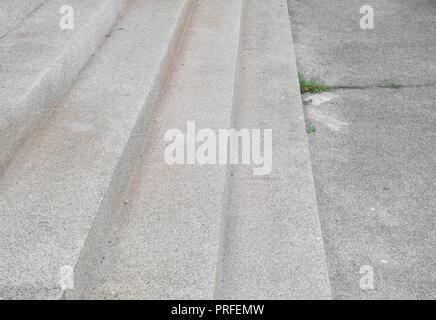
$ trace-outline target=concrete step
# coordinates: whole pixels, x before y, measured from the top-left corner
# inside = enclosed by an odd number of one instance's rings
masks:
[[[0,36],[0,175],[18,148],[54,107],[58,98],[67,91],[76,76],[99,46],[112,27],[127,0],[72,0],[67,2],[74,10],[74,30],[63,30],[60,26],[60,8],[66,4],[64,0],[31,1],[19,0],[9,4],[1,4],[2,14],[8,17],[1,25]]]
[[[76,14],[76,24],[82,22],[94,33],[84,42],[80,34],[56,35],[53,25],[48,27],[54,39],[38,39],[34,32],[25,42],[17,40],[35,19],[42,27],[59,8],[60,2],[49,0],[22,22],[11,29],[0,42],[7,50],[0,54],[14,62],[0,78],[6,84],[0,90],[5,112],[0,114],[0,155],[5,153],[0,187],[0,298],[79,299],[105,298],[178,299],[327,299],[331,297],[315,197],[286,0],[131,0],[122,18],[70,88],[66,89],[89,55],[97,49],[98,37],[122,9],[124,1],[73,1],[88,18]],[[196,129],[272,129],[272,173],[255,177],[253,165],[168,165],[163,157],[169,142],[164,139],[167,130],[176,129],[186,133],[188,121],[195,121]],[[90,44],[76,64],[71,44]],[[31,48],[42,40],[50,43],[35,51],[35,58],[29,55]],[[91,25],[92,17],[103,16],[108,20]],[[19,60],[27,77],[11,72],[19,69]],[[24,97],[18,104],[12,104],[16,96]],[[25,48],[23,56],[18,55],[20,47]]]
[[[138,167],[123,206],[117,214],[119,218],[112,226],[112,231],[107,233],[105,250],[101,250],[99,262],[83,280],[88,285],[82,293],[82,298],[99,298],[184,299],[188,298],[205,299],[213,298],[220,237],[220,223],[225,195],[226,165],[168,165],[164,160],[164,151],[168,143],[163,139],[167,130],[174,129],[186,130],[187,121],[194,120],[198,129],[205,128],[216,130],[229,127],[231,123],[235,77],[238,55],[242,1],[230,0],[204,0],[198,1],[172,73],[153,119],[142,160]]]
[[[0,179],[0,298],[54,299],[62,297],[71,284],[72,274],[80,278],[79,258],[82,250],[86,251],[87,238],[90,230],[94,232],[93,237],[97,237],[99,228],[91,227],[95,217],[103,216],[123,199],[122,187],[126,182],[143,143],[143,135],[147,127],[150,112],[160,92],[179,38],[184,28],[192,0],[138,0],[131,2],[124,17],[98,52],[91,60],[70,91],[59,103],[50,117],[21,148]],[[122,1],[69,1],[83,6],[82,15],[76,15],[77,26],[88,21],[88,35],[82,42],[76,33],[70,35],[69,42],[48,27],[42,27],[50,20],[46,15],[58,12],[58,1],[51,1],[46,4],[56,11],[41,8],[42,13],[35,13],[34,19],[39,20],[43,39],[33,33],[29,41],[13,43],[9,38],[28,30],[27,21],[1,41],[10,41],[0,60],[23,47],[24,52],[7,66],[7,72],[1,73],[2,93],[7,94],[6,102],[11,102],[15,96],[23,96],[29,105],[40,95],[38,99],[54,93],[59,85],[56,81],[63,82],[78,70],[89,54],[95,50],[97,38],[108,30]],[[73,43],[84,51],[79,57],[65,52],[71,49],[66,43]],[[29,78],[16,77],[12,71],[17,70],[19,61],[24,62],[21,72],[30,74]],[[11,137],[3,124],[1,132],[1,139]],[[31,60],[31,47],[41,40],[50,41],[34,48]],[[33,117],[22,106],[23,120]],[[48,70],[41,69],[50,62],[54,62]],[[2,124],[5,116],[10,117],[10,113],[4,114],[2,104]],[[95,24],[96,17],[107,21]],[[54,47],[57,55],[49,54]],[[40,92],[28,91],[29,86]],[[88,8],[92,11],[93,19],[89,15]],[[46,38],[51,33],[55,39]],[[16,120],[17,130],[21,128]]]
[[[246,2],[242,28],[239,78],[235,103],[235,129],[249,128],[272,129],[272,171],[270,175],[254,176],[252,166],[232,166],[228,180],[228,201],[223,219],[223,237],[215,298],[224,299],[330,299],[331,295],[315,194],[298,81],[286,0],[255,0]]]

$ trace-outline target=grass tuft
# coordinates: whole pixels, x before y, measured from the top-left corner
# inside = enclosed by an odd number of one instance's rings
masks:
[[[311,79],[310,80],[306,79],[302,73],[298,73],[300,88],[301,94],[309,92],[312,93],[319,93],[327,91],[330,89],[328,85],[319,82],[315,80]]]
[[[312,134],[316,132],[316,127],[312,124],[308,124],[306,127],[306,131],[308,134]]]

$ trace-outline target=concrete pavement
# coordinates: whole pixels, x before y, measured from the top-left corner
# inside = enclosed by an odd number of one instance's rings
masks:
[[[316,105],[310,104],[305,105],[306,121],[316,126],[316,132],[309,135],[318,205],[328,264],[333,298],[346,299],[434,299],[436,295],[436,224],[435,220],[436,114],[436,3],[432,1],[346,1],[289,1],[289,6],[299,70],[308,76],[315,76],[329,85],[346,88],[332,91],[337,97],[327,102]],[[359,8],[364,4],[372,5],[375,11],[375,30],[361,30]],[[374,271],[374,290],[363,290],[359,283],[364,275],[359,273],[362,266],[370,266]]]

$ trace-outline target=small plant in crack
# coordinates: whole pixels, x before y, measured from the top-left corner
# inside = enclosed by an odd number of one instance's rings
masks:
[[[323,83],[317,81],[313,79],[306,79],[302,73],[298,73],[300,88],[301,94],[309,92],[312,93],[319,93],[324,92],[329,90],[330,88],[329,86]]]
[[[312,134],[316,132],[316,128],[313,124],[309,123],[306,127],[306,131],[308,134]]]
[[[402,88],[402,86],[398,84],[392,83],[386,83],[380,87],[384,88],[393,89],[398,89]]]

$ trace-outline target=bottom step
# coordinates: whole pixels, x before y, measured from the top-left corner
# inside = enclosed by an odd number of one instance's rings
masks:
[[[246,2],[243,24],[240,70],[235,116],[235,126],[238,130],[244,128],[272,129],[272,171],[270,175],[255,177],[250,166],[236,166],[232,168],[229,179],[229,200],[223,220],[223,237],[216,297],[220,299],[331,299],[331,294],[321,231],[318,216],[312,172],[298,81],[286,0],[256,0]]]

